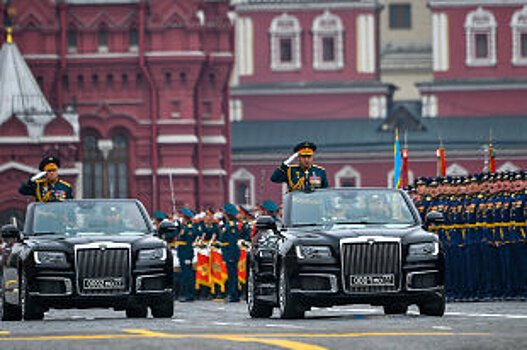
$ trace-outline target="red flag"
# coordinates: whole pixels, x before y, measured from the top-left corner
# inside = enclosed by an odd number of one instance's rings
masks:
[[[211,265],[212,283],[220,285],[221,292],[224,293],[225,291],[225,286],[227,279],[228,275],[226,265],[222,258],[222,255],[220,250],[214,247],[211,247],[211,253],[210,251],[211,261]]]
[[[492,173],[496,171],[496,170],[495,155],[496,157],[495,151],[491,143],[489,146],[489,171]]]
[[[406,188],[409,184],[408,175],[409,170],[408,165],[408,150],[406,147],[402,149],[402,188]]]
[[[201,285],[209,287],[213,286],[212,285],[211,272],[211,263],[210,256],[209,252],[205,249],[199,249],[197,255],[197,262],[195,284],[195,288],[199,290]]]
[[[246,279],[247,271],[246,273],[247,261],[247,248],[246,248],[242,246],[240,248],[240,257],[238,263],[238,286],[240,290],[242,286],[242,284],[246,284]]]
[[[446,166],[445,151],[444,147],[441,142],[440,146],[436,151],[436,156],[438,159],[438,176],[445,176],[446,174]]]

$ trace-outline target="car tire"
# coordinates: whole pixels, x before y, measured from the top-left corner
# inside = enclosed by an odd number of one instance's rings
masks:
[[[1,317],[0,317],[2,321],[20,321],[22,318],[22,308],[18,305],[13,305],[6,302],[4,293],[2,293],[2,305],[0,309]]]
[[[435,297],[434,300],[425,303],[417,304],[421,315],[434,316],[441,317],[444,315],[446,302],[445,297],[444,291],[440,293],[440,295]]]
[[[273,308],[271,305],[265,304],[260,301],[256,298],[256,287],[255,274],[252,268],[248,268],[247,289],[247,302],[249,315],[253,318],[270,318],[273,312]]]
[[[406,313],[408,309],[408,305],[400,303],[393,303],[395,304],[391,304],[385,305],[383,306],[384,310],[385,315],[403,314],[407,314]]]
[[[174,300],[172,294],[157,298],[154,302],[150,307],[152,314],[153,318],[171,318],[174,313]]]
[[[28,290],[28,286],[26,276],[22,275],[20,290],[20,304],[22,315],[24,320],[42,320],[44,317],[45,310],[39,305],[35,302],[33,297],[29,295]]]
[[[127,306],[125,310],[127,319],[128,318],[146,318],[148,313],[148,309],[147,305],[141,304],[137,304],[139,305],[133,305]]]
[[[278,284],[278,301],[280,314],[280,318],[285,319],[291,319],[304,318],[305,312],[302,308],[299,301],[297,297],[291,293],[291,289],[287,277],[287,272],[284,264],[281,264],[280,270],[280,274]]]

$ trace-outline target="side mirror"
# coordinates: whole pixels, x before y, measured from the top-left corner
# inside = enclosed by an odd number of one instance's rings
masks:
[[[260,230],[271,230],[276,231],[277,229],[277,225],[275,220],[270,216],[262,216],[257,219],[256,224],[256,228]]]
[[[7,241],[8,240],[14,239],[17,241],[21,240],[21,233],[18,228],[15,225],[9,224],[7,225],[2,226],[1,231],[1,235],[2,239]]]
[[[444,223],[444,216],[441,212],[435,211],[431,211],[425,215],[425,224],[426,226],[440,224]]]

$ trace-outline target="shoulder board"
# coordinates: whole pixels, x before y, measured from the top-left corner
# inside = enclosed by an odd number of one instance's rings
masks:
[[[313,164],[312,167],[317,168],[323,170],[325,170],[325,168],[321,166]]]
[[[69,187],[71,187],[71,183],[70,185],[68,182],[61,180],[59,180],[59,182]]]
[[[39,179],[34,182],[38,183],[45,183],[46,181],[45,177],[44,179]]]

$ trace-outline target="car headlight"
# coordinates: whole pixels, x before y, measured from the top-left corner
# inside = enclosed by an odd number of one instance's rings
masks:
[[[331,258],[332,256],[330,248],[327,246],[304,246],[300,245],[295,247],[297,256],[300,259],[318,259]]]
[[[427,242],[429,243],[412,244],[409,246],[409,250],[408,255],[414,257],[418,257],[416,256],[422,257],[437,256],[439,252],[439,243],[437,242]]]
[[[34,260],[37,265],[44,265],[56,267],[69,266],[64,252],[48,251],[34,251]]]
[[[138,260],[147,261],[165,261],[167,258],[167,249],[165,248],[157,248],[153,249],[148,249],[140,250],[139,253]]]

